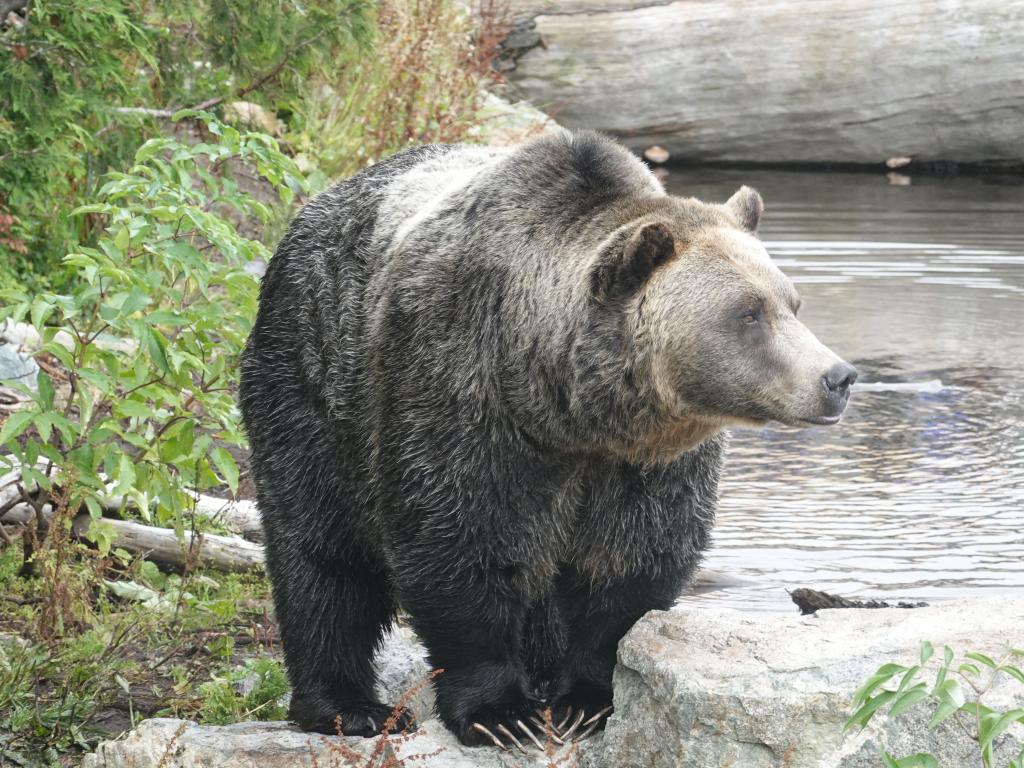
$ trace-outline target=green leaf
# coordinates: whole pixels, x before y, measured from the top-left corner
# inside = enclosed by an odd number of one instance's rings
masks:
[[[932,730],[949,717],[958,711],[958,707],[947,701],[943,701],[936,709],[932,717],[929,721],[928,726]]]
[[[142,333],[145,343],[148,352],[158,369],[164,374],[169,375],[172,373],[166,354],[166,339],[157,331],[149,327],[145,327]]]
[[[124,252],[128,249],[130,242],[130,233],[127,227],[121,227],[118,231],[114,238],[114,245],[119,251]]]
[[[922,681],[898,697],[893,704],[889,714],[894,717],[898,716],[909,709],[922,700],[928,697],[927,685]]]
[[[147,404],[141,401],[128,399],[124,400],[118,402],[115,408],[117,415],[123,418],[135,418],[148,419],[154,416],[153,409]]]
[[[895,695],[895,691],[883,691],[869,700],[852,715],[844,725],[844,730],[854,725],[858,725],[863,728],[868,723],[879,708],[892,700]]]
[[[124,317],[128,317],[148,306],[151,301],[150,297],[137,287],[133,287],[131,291],[125,297],[119,309],[119,314]]]
[[[38,413],[37,411],[31,410],[19,410],[10,414],[0,430],[0,444],[6,443],[15,437],[20,436]]]
[[[920,664],[923,666],[933,656],[934,650],[932,643],[926,640],[921,642],[920,657]]]
[[[232,495],[236,495],[238,486],[239,472],[235,460],[227,450],[221,447],[216,447],[210,453],[213,462],[231,490]]]
[[[84,502],[91,518],[95,520],[101,519],[103,516],[103,510],[98,500],[93,496],[90,495],[85,497]]]
[[[894,768],[938,768],[939,764],[936,758],[930,754],[926,753],[918,753],[913,755],[892,761],[891,765]],[[891,764],[886,763],[887,767]]]
[[[32,303],[30,313],[31,323],[37,329],[41,329],[54,308],[54,304],[43,297],[38,297]]]
[[[52,381],[48,375],[40,368],[37,377],[37,383],[39,395],[39,401],[43,409],[49,410],[53,408],[55,393],[55,389]]]
[[[126,454],[122,454],[119,460],[116,480],[119,495],[126,493],[134,486],[136,478],[135,471],[132,461]]]
[[[945,680],[939,688],[936,694],[942,701],[948,701],[953,704],[958,708],[964,704],[966,700],[963,690],[960,684],[957,680]]]
[[[48,443],[52,433],[53,422],[51,417],[55,415],[50,412],[43,412],[38,414],[34,420],[34,424],[43,443]]]
[[[997,717],[989,716],[981,718],[979,732],[979,744],[983,749],[993,743],[994,739],[1004,732],[1013,724],[1019,722],[1024,722],[1024,709],[1013,709]]]
[[[884,684],[897,674],[904,672],[907,668],[898,664],[890,663],[882,666],[855,692],[853,699],[853,706],[858,707],[879,687]]]
[[[1000,671],[1004,672],[1019,682],[1024,684],[1024,673],[1021,669],[1011,665],[1003,665],[999,667]]]
[[[159,310],[147,313],[145,319],[151,325],[163,325],[182,326],[188,323],[187,319],[178,313],[171,310]]]
[[[994,670],[998,666],[995,661],[985,654],[974,652],[967,652],[965,656],[986,666]]]
[[[103,584],[108,590],[121,599],[140,602],[149,607],[170,607],[169,601],[157,592],[136,582],[130,581],[121,581],[103,580]]]
[[[901,694],[909,685],[920,670],[919,666],[915,665],[907,670],[901,679],[900,683],[896,691],[897,695]]]
[[[113,679],[116,684],[123,690],[125,694],[130,696],[130,684],[119,674],[115,674]]]

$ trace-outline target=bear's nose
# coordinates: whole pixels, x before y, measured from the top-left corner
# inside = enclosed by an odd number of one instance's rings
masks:
[[[844,362],[834,364],[823,377],[822,382],[827,392],[834,393],[843,394],[847,393],[849,389],[855,382],[858,376],[858,371],[852,366]]]

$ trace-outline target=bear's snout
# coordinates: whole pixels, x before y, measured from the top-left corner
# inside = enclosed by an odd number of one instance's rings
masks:
[[[839,362],[832,366],[821,378],[821,384],[825,394],[825,410],[823,423],[833,423],[839,419],[839,415],[844,411],[849,401],[850,389],[857,379],[858,373],[856,368],[846,362]]]

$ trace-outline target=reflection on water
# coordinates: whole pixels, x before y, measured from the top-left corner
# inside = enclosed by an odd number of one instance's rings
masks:
[[[1024,360],[1024,185],[976,179],[915,179],[912,186],[888,186],[884,177],[869,175],[682,170],[668,178],[671,193],[722,201],[743,182],[759,188],[768,206],[760,235],[779,266],[794,280],[804,299],[801,316],[821,340],[859,368],[861,377],[844,420],[837,427],[797,430],[778,427],[735,431],[725,475],[714,545],[705,567],[735,583],[688,597],[683,601],[739,608],[793,610],[785,589],[807,586],[855,597],[926,600],[1024,590],[1024,400],[1020,391]]]

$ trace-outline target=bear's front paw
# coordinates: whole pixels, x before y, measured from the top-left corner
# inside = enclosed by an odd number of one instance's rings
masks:
[[[539,702],[526,699],[516,706],[485,707],[471,713],[463,723],[453,729],[462,743],[468,746],[496,746],[502,749],[516,748],[525,754],[527,751],[526,747],[532,744],[539,750],[544,751],[545,727],[538,717]]]
[[[543,750],[544,728],[538,728],[536,712],[541,702],[527,692],[527,679],[522,671],[508,664],[497,664],[492,662],[447,671],[439,676],[435,684],[438,711],[447,727],[467,746],[497,746],[504,749],[513,747],[525,752],[526,745],[533,744]]]
[[[342,735],[372,737],[384,732],[397,733],[415,730],[413,713],[405,707],[394,707],[374,701],[349,702],[343,705],[335,705],[319,694],[303,694],[295,693],[292,698],[289,710],[289,718],[305,731],[337,736],[339,721]]]

